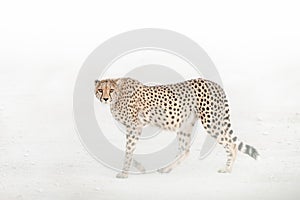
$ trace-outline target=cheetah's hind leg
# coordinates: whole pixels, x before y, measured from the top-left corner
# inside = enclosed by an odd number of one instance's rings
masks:
[[[169,165],[163,168],[157,170],[157,172],[162,173],[168,173],[172,171],[173,169],[174,168],[182,162],[189,154],[189,150],[187,150],[187,151],[178,156],[177,157],[176,161]]]
[[[225,146],[224,145],[223,143],[219,142],[222,146],[223,145],[226,151],[227,156],[227,160],[226,164],[224,168],[218,170],[218,173],[231,173],[233,164],[235,160],[237,152],[237,150],[236,145],[232,144],[229,144]]]
[[[132,162],[133,166],[134,167],[140,172],[143,174],[147,173],[146,172],[146,169],[144,168],[142,164],[134,159],[133,160],[133,164]]]
[[[236,157],[237,151],[237,143],[236,145],[237,137],[233,136],[233,131],[231,128],[230,118],[229,111],[228,102],[225,98],[225,96],[216,96],[215,100],[221,102],[218,106],[212,107],[208,107],[209,113],[202,112],[200,108],[198,114],[198,115],[202,122],[203,126],[207,133],[217,140],[218,143],[223,146],[226,152],[227,158],[226,164],[224,168],[217,171],[220,173],[229,173],[232,171],[232,167]]]
[[[186,123],[186,124],[181,130],[177,132],[178,144],[178,149],[179,151],[175,161],[169,165],[163,168],[156,170],[160,173],[168,173],[170,172],[184,160],[189,154],[190,145],[191,141],[191,136],[193,128],[197,119],[194,115],[191,115],[189,119]]]

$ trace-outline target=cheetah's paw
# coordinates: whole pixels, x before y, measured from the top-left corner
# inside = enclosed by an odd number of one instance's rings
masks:
[[[116,177],[117,178],[128,178],[128,173],[121,172],[117,174]]]
[[[162,173],[170,173],[172,170],[172,168],[165,167],[165,168],[158,169],[157,172]]]
[[[220,169],[219,168],[218,173],[230,173],[231,171],[231,170],[227,168],[222,168],[224,169]]]

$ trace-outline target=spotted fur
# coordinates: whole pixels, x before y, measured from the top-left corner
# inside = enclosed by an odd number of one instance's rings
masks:
[[[191,138],[191,133],[197,119],[200,119],[207,133],[216,138],[217,142],[223,146],[227,154],[227,160],[225,168],[218,171],[224,173],[231,172],[233,163],[236,157],[237,151],[240,151],[256,159],[260,156],[255,148],[239,140],[234,134],[231,126],[228,101],[222,88],[217,84],[211,81],[199,78],[175,84],[152,86],[146,86],[136,80],[129,78],[123,78],[119,79],[108,79],[95,82],[95,95],[101,102],[110,103],[110,107],[113,117],[127,128],[126,143],[126,150],[123,171],[116,176],[119,178],[126,178],[132,162],[132,156],[143,127],[149,124],[159,127],[166,130],[175,131],[177,134],[179,149],[178,159],[172,164],[164,168],[157,170],[162,173],[168,173],[185,158],[189,153]],[[134,165],[142,170],[145,170],[137,161],[133,161]]]

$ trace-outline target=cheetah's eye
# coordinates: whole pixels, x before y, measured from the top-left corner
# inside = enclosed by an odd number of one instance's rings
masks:
[[[114,89],[110,89],[110,93],[114,92]]]
[[[104,91],[102,89],[98,89],[98,91],[102,93]]]

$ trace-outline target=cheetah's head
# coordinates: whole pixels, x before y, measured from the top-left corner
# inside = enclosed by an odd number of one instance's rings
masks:
[[[115,99],[118,92],[117,83],[119,79],[107,79],[103,80],[95,80],[95,92],[96,98],[100,100],[100,102],[107,103],[111,102]]]

